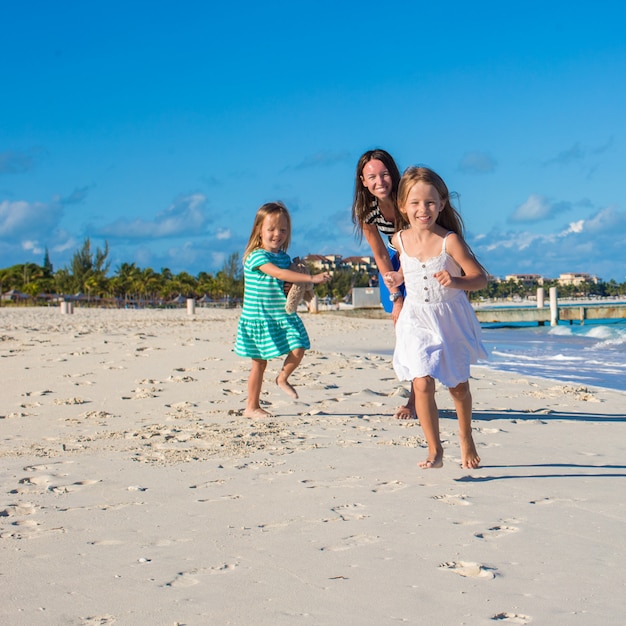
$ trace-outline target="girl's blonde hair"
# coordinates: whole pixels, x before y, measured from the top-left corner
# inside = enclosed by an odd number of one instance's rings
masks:
[[[277,216],[281,215],[285,217],[287,222],[288,228],[287,236],[281,250],[286,252],[290,243],[291,235],[291,222],[289,213],[285,205],[281,202],[272,202],[262,205],[257,211],[249,240],[244,252],[243,261],[245,261],[248,255],[255,250],[261,247],[261,230],[265,219],[268,215]]]

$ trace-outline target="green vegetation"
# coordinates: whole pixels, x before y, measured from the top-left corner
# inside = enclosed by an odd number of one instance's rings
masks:
[[[55,272],[46,249],[42,265],[32,263],[20,264],[0,270],[0,293],[4,294],[14,290],[24,295],[16,295],[15,300],[30,303],[47,300],[41,294],[68,296],[79,294],[88,302],[119,306],[140,304],[155,306],[166,305],[178,297],[203,299],[229,304],[240,302],[243,296],[243,270],[239,253],[233,253],[225,261],[221,269],[213,275],[206,272],[193,276],[186,272],[174,274],[166,267],[157,272],[150,268],[140,268],[134,263],[123,263],[110,275],[109,247],[105,242],[104,249],[93,249],[89,237],[74,255],[69,266]],[[626,296],[626,283],[608,282],[585,282],[580,285],[558,285],[556,280],[545,280],[543,286],[547,293],[550,286],[557,286],[560,298]],[[315,287],[318,297],[340,301],[350,294],[352,288],[368,286],[369,278],[366,272],[358,272],[343,268],[334,271],[332,281]],[[505,282],[491,281],[485,289],[470,294],[471,300],[528,298],[536,295],[538,283],[523,284],[510,280]]]
[[[188,298],[203,298],[228,304],[240,302],[243,297],[243,270],[239,253],[233,253],[225,261],[221,269],[213,275],[202,271],[195,277],[185,271],[174,275],[167,267],[158,272],[150,268],[140,268],[134,263],[123,263],[110,274],[109,249],[106,243],[104,249],[97,248],[93,251],[90,239],[86,239],[80,249],[74,254],[68,267],[54,271],[47,249],[42,266],[33,263],[21,264],[0,270],[0,294],[15,291],[27,295],[28,299],[16,296],[15,301],[32,303],[38,301],[45,302],[44,294],[50,295],[73,296],[80,294],[86,302],[116,305],[166,305],[178,297]],[[365,286],[369,283],[367,273],[338,270],[330,283],[315,287],[319,297],[341,298],[348,294],[353,286]]]
[[[485,289],[473,292],[470,295],[472,300],[487,299],[523,299],[536,296],[538,287],[543,286],[547,298],[550,287],[556,287],[560,298],[580,298],[626,296],[626,282],[618,283],[613,279],[607,282],[599,281],[597,284],[591,281],[585,281],[578,285],[565,285],[559,284],[557,279],[544,280],[542,286],[538,282],[523,284],[513,280],[503,281],[490,281]]]

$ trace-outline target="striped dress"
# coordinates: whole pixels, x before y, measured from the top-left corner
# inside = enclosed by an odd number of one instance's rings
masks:
[[[266,360],[285,354],[297,348],[309,349],[310,345],[309,337],[303,323],[296,313],[288,314],[285,309],[286,299],[283,289],[283,282],[257,269],[267,263],[271,263],[282,269],[288,269],[292,259],[284,252],[273,253],[259,248],[248,255],[244,264],[244,294],[243,307],[239,322],[234,352],[240,356]]]

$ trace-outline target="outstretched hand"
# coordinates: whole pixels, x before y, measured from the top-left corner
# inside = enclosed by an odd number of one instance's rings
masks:
[[[311,281],[315,284],[320,284],[328,282],[332,279],[332,276],[327,272],[322,272],[311,276]]]
[[[397,271],[391,271],[384,274],[383,278],[385,285],[389,288],[399,287],[404,282],[402,273]]]

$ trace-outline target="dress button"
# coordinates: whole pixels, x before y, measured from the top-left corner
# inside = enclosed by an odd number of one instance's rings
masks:
[[[428,286],[426,286],[425,285],[424,290],[428,290]]]
[[[429,299],[427,298],[423,301],[428,302],[429,302]]]
[[[422,268],[425,268],[427,266],[424,264],[422,264]]]
[[[425,281],[426,280],[429,278],[426,276],[423,277]]]

